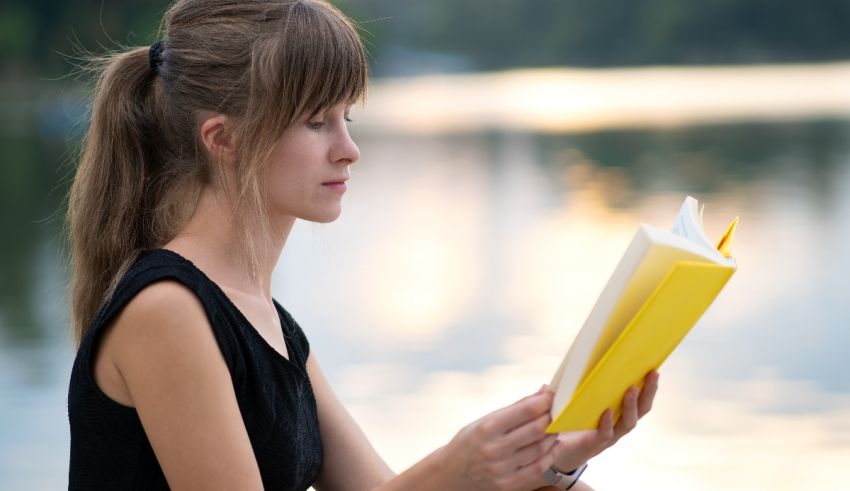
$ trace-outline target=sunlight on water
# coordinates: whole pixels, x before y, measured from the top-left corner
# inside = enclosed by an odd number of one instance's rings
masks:
[[[378,334],[389,342],[422,342],[438,334],[472,298],[475,289],[474,278],[478,276],[475,243],[467,240],[451,243],[442,238],[455,234],[470,223],[479,221],[483,212],[472,205],[458,213],[452,204],[470,198],[470,193],[475,193],[474,184],[470,189],[452,188],[448,194],[439,190],[452,176],[433,171],[419,179],[424,185],[409,188],[392,202],[392,212],[400,221],[392,227],[393,234],[378,234],[383,237],[363,260],[363,267],[376,272],[383,280],[372,285],[370,295],[364,299],[363,307],[367,322],[374,322],[378,325],[401,326],[406,328]],[[483,176],[463,176],[464,180],[476,182]],[[407,221],[417,224],[417,228],[403,225]],[[450,283],[444,280],[449,277],[454,278]]]
[[[423,133],[474,131],[483,128],[556,132],[624,127],[666,126],[735,120],[770,119],[788,120],[804,117],[832,115],[840,116],[850,114],[850,64],[837,63],[825,65],[799,65],[735,67],[663,67],[590,70],[560,68],[527,70],[468,75],[443,75],[381,81],[375,84],[367,108],[358,117],[363,124],[378,130]]]

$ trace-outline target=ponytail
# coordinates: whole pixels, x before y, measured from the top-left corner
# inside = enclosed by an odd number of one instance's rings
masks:
[[[78,345],[102,304],[109,298],[121,277],[143,250],[165,246],[181,229],[195,210],[202,189],[212,184],[233,195],[233,218],[242,230],[248,253],[253,254],[255,241],[268,234],[261,175],[282,132],[297,121],[342,102],[350,103],[364,99],[369,75],[365,52],[355,27],[340,11],[324,0],[176,0],[163,17],[162,42],[95,60],[102,69],[94,89],[91,119],[69,200],[68,215],[72,269],[71,290],[71,318]],[[235,190],[228,190],[216,157],[208,155],[198,138],[198,124],[204,114],[223,114],[233,120],[238,144]]]
[[[150,237],[146,235],[145,190],[154,156],[150,147],[157,130],[153,83],[157,77],[151,67],[147,48],[138,48],[100,60],[105,65],[95,87],[91,112],[91,122],[84,140],[83,150],[76,176],[70,192],[68,212],[72,265],[71,300],[72,321],[76,342],[80,342],[96,312],[120,276],[141,250],[149,246]]]

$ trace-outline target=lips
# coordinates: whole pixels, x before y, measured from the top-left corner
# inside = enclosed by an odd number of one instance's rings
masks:
[[[322,186],[333,191],[342,193],[346,191],[347,187],[346,182],[348,178],[342,178],[337,180],[327,181],[322,183]]]

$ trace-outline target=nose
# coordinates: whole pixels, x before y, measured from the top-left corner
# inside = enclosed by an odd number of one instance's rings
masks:
[[[353,140],[346,125],[342,125],[339,135],[334,144],[332,151],[332,160],[336,163],[342,163],[346,165],[351,165],[358,161],[360,157],[359,148]]]

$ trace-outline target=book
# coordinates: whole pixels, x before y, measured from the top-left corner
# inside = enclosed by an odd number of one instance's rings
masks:
[[[738,222],[737,216],[718,242],[712,244],[704,231],[701,211],[695,198],[687,196],[675,220],[672,230],[668,231],[645,224],[641,224],[562,361],[549,386],[555,393],[551,413],[552,421],[546,431],[553,433],[596,428],[605,409],[613,409],[615,422],[620,414],[623,396],[631,385],[642,387],[644,376],[650,371],[658,368],[679,344],[711,304],[737,269],[737,264],[731,254],[731,244]]]

